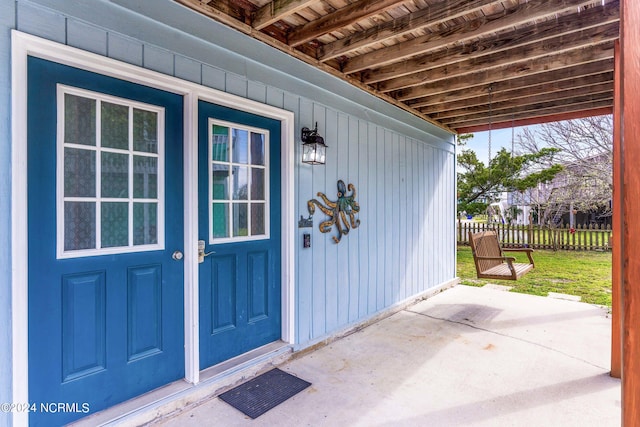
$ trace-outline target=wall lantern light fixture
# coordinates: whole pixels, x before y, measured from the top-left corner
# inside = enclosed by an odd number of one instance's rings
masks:
[[[301,139],[303,143],[303,152],[302,159],[303,163],[315,165],[324,165],[326,160],[326,149],[327,147],[324,143],[324,139],[317,133],[317,121],[313,131],[306,127],[302,128],[301,133]]]

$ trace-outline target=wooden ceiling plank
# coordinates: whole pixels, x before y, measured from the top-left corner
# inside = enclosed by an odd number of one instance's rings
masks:
[[[532,105],[537,105],[544,102],[551,102],[567,101],[570,105],[572,99],[591,95],[598,96],[606,93],[608,97],[612,97],[613,85],[612,80],[611,82],[561,91],[554,92],[552,95],[548,93],[534,93],[536,95],[524,96],[511,100],[506,100],[498,102],[492,97],[492,104],[490,109],[485,96],[484,104],[453,109],[449,109],[442,112],[434,113],[428,113],[421,109],[420,111],[428,114],[433,119],[439,121],[445,119],[456,118],[481,113],[487,114],[490,112],[493,114],[511,113],[517,111],[516,109]]]
[[[476,85],[467,85],[449,90],[440,90],[432,95],[428,95],[414,100],[409,104],[411,107],[418,108],[450,101],[464,100],[467,98],[486,96],[489,83],[493,90],[493,96],[497,96],[503,92],[518,90],[522,90],[539,85],[552,84],[563,82],[569,85],[580,79],[602,74],[612,76],[613,68],[613,59],[593,62],[588,64],[582,64],[557,71],[553,69],[546,73],[542,73],[531,76],[525,76],[510,80],[491,82],[482,82]]]
[[[405,61],[365,71],[362,76],[362,81],[367,84],[371,84],[424,71],[438,67],[464,61],[531,44],[587,30],[607,24],[619,23],[619,3],[617,0],[604,6],[601,5],[583,12],[579,20],[574,15],[562,16],[556,21],[548,21],[504,33],[492,35],[470,44],[460,44],[447,49],[409,59]]]
[[[609,72],[576,78],[567,79],[523,88],[518,88],[497,93],[492,93],[492,101],[497,103],[505,101],[514,100],[529,97],[533,93],[540,95],[548,96],[555,93],[568,90],[587,89],[593,86],[604,84],[609,85],[612,89],[613,81],[613,74]],[[479,96],[469,97],[466,91],[460,91],[456,99],[449,100],[445,97],[441,97],[439,100],[422,107],[417,107],[423,114],[432,115],[438,113],[458,110],[487,104],[487,96],[486,91]]]
[[[599,116],[610,114],[613,114],[613,107],[611,106],[597,108],[573,111],[574,112],[553,114],[543,116],[526,118],[513,121],[512,120],[499,123],[493,123],[491,127],[493,130],[547,123],[568,120]],[[455,128],[456,132],[460,134],[481,132],[489,130],[489,125],[487,123],[478,125],[466,127]]]
[[[497,81],[502,81],[521,77],[525,74],[529,76],[570,67],[582,64],[613,58],[613,42],[606,42],[589,48],[544,58],[544,60],[533,60],[526,64],[513,64],[497,70],[483,71],[472,74],[440,80],[435,82],[400,90],[394,98],[401,101],[405,101],[465,87],[485,84],[489,85]]]
[[[355,33],[350,36],[320,47],[318,51],[318,60],[326,61],[359,49],[365,48],[392,38],[401,37],[417,30],[430,26],[434,26],[443,22],[476,12],[483,7],[498,2],[497,0],[446,0],[394,20],[385,22],[364,31]]]
[[[303,9],[316,2],[316,0],[274,0],[264,5],[254,12],[252,20],[252,27],[258,30],[260,30],[278,21]]]
[[[569,11],[577,11],[579,7],[590,4],[592,0],[531,0],[525,3],[520,4],[515,8],[496,14],[471,21],[451,32],[427,35],[413,39],[409,41],[377,50],[370,53],[358,56],[351,59],[346,63],[343,70],[346,74],[350,74],[371,68],[375,68],[404,60],[411,57],[440,49],[446,46],[458,43],[507,29],[513,26],[519,26],[526,22],[556,15]]]
[[[378,84],[377,89],[382,92],[389,92],[419,85],[427,81],[431,82],[475,73],[480,69],[485,71],[502,69],[519,64],[526,66],[528,70],[532,70],[547,66],[548,62],[557,58],[563,58],[568,61],[579,60],[581,55],[573,55],[577,51],[585,52],[584,47],[616,40],[619,36],[619,30],[617,22],[603,27],[597,27],[581,32],[555,38],[537,43],[529,44],[522,47],[472,59],[393,79]]]
[[[517,120],[538,115],[538,116],[563,113],[585,109],[601,108],[606,106],[613,105],[613,93],[609,96],[605,96],[600,99],[590,99],[587,97],[581,100],[577,99],[570,103],[566,102],[558,103],[550,102],[541,104],[538,108],[532,107],[512,113],[508,113],[497,115],[491,117],[487,114],[479,114],[475,116],[465,116],[458,119],[445,119],[440,122],[454,129],[464,126],[476,125],[481,123],[498,122],[502,122],[510,120]]]
[[[290,34],[288,39],[289,45],[295,47],[331,32],[353,24],[363,19],[380,14],[390,9],[398,6],[408,0],[360,0],[315,20],[293,30]]]

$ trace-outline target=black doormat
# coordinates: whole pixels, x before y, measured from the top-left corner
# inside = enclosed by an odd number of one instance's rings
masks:
[[[303,390],[312,384],[297,377],[275,368],[220,395],[220,399],[224,401],[253,419],[258,417]]]

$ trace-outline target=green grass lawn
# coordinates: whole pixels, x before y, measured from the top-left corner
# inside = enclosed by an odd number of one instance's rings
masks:
[[[457,274],[461,279],[461,284],[476,286],[482,286],[488,283],[494,283],[513,287],[512,291],[517,292],[545,296],[550,292],[554,292],[580,296],[583,302],[611,306],[611,274],[612,258],[610,252],[572,251],[564,251],[536,250],[533,254],[536,268],[516,281],[477,279],[471,249],[464,246],[458,246]],[[507,253],[508,257],[516,255],[516,262],[528,262],[525,254]]]

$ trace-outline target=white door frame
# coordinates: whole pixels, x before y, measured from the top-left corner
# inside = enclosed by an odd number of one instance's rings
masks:
[[[199,99],[275,119],[281,121],[282,185],[281,214],[282,222],[282,341],[295,345],[295,328],[294,197],[294,113],[186,81],[17,31],[12,29],[12,132],[12,166],[11,170],[12,188],[12,244],[12,402],[29,402],[28,379],[28,260],[27,180],[27,57],[32,56],[182,95],[184,100],[184,267],[185,323],[185,380],[195,384],[199,382],[199,326],[197,242],[198,238],[198,175],[197,171],[198,149],[197,127]],[[28,425],[28,413],[15,413],[13,425]]]

